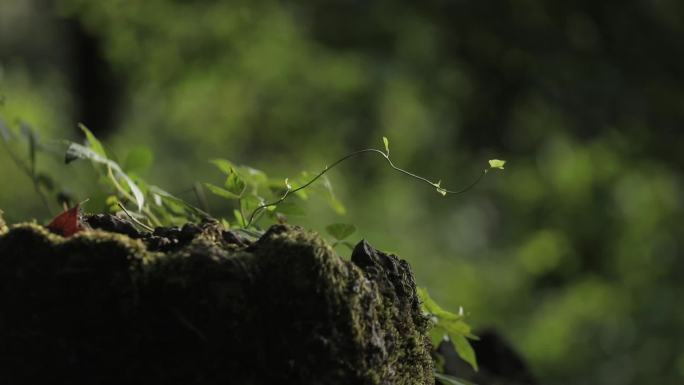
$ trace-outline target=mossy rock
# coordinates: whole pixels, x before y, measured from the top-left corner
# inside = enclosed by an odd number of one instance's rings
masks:
[[[82,232],[66,240],[33,223],[14,226],[0,236],[0,384],[297,384],[434,384],[426,319],[421,313],[412,274],[406,262],[376,250],[363,241],[355,248],[350,262],[340,257],[316,235],[296,227],[281,225],[272,227],[257,241],[240,245],[226,243],[214,230],[198,232],[189,243],[168,252],[150,251],[144,242],[121,234],[96,230]]]

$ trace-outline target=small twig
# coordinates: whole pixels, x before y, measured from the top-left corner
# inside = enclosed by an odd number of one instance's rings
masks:
[[[125,207],[122,203],[117,201],[118,206],[122,209],[127,216],[136,224],[141,227],[150,232],[154,232],[154,229],[144,224],[135,218],[133,216]]]

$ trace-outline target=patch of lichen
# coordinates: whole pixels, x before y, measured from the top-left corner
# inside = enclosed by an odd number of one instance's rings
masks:
[[[407,265],[397,259],[368,255],[364,263],[349,262],[337,256],[326,243],[314,234],[295,227],[273,226],[260,240],[246,248],[227,247],[221,242],[219,229],[204,231],[185,247],[169,253],[150,253],[141,242],[119,234],[97,231],[84,232],[67,239],[52,234],[34,223],[15,226],[0,236],[0,308],[7,310],[0,313],[0,344],[5,350],[7,359],[0,361],[0,383],[137,383],[154,384],[171,383],[320,384],[434,384],[424,319],[417,306],[415,286]],[[376,259],[387,265],[370,268]]]

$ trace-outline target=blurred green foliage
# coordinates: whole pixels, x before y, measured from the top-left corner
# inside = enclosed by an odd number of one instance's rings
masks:
[[[361,158],[330,173],[338,195],[348,208],[342,219],[322,202],[306,204],[310,215],[293,221],[318,229],[334,222],[354,223],[359,229],[349,240],[364,238],[407,259],[438,302],[451,309],[465,306],[471,325],[495,325],[523,352],[544,384],[681,384],[684,380],[684,312],[679,297],[682,290],[682,187],[684,99],[684,4],[676,0],[582,1],[563,3],[547,0],[465,2],[432,0],[363,2],[336,0],[326,2],[118,0],[103,2],[59,0],[55,9],[41,10],[40,1],[11,0],[0,2],[0,93],[5,97],[0,116],[9,127],[28,122],[44,137],[76,139],[79,97],[69,83],[68,37],[53,20],[74,20],[100,43],[100,52],[115,74],[124,96],[111,102],[118,115],[112,132],[97,132],[106,122],[85,121],[118,157],[139,165],[149,163],[139,146],[152,148],[155,163],[139,172],[153,183],[191,201],[193,183],[222,177],[206,160],[221,157],[266,170],[271,176],[293,177],[302,168],[314,172],[344,154],[390,136],[395,163],[450,186],[475,179],[484,161],[499,155],[509,161],[500,177],[487,179],[467,195],[446,199],[393,173],[377,160]],[[50,217],[32,192],[31,180],[20,174],[3,150],[0,154],[0,205],[8,221]],[[97,176],[86,167],[67,168],[43,156],[37,164],[78,197],[97,198]],[[208,200],[213,214],[229,214],[219,199]]]

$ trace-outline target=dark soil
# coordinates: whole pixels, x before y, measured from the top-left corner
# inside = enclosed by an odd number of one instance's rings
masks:
[[[146,246],[149,251],[158,251],[167,252],[180,249],[188,245],[198,236],[203,233],[214,232],[221,240],[224,245],[234,245],[240,247],[248,246],[251,242],[244,237],[240,236],[236,231],[225,229],[216,221],[210,219],[198,224],[192,223],[187,223],[181,227],[156,227],[152,233],[138,231],[134,225],[127,221],[115,216],[107,214],[96,214],[94,215],[85,215],[82,220],[92,229],[96,229],[123,234],[134,239],[140,239]]]

